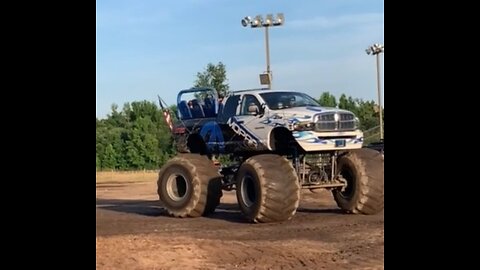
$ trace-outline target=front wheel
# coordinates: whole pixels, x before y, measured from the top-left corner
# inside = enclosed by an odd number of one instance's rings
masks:
[[[360,149],[352,151],[338,158],[338,171],[340,175],[347,184],[346,188],[342,191],[338,190],[333,190],[333,195],[336,202],[339,207],[349,213],[360,214],[375,214],[383,210],[384,206],[384,161],[382,155],[377,151],[367,148]]]
[[[292,165],[288,160],[281,156],[272,154],[264,154],[251,157],[242,164],[239,169],[236,176],[236,193],[239,206],[242,212],[250,221],[258,223],[283,221],[291,219],[295,214],[299,204],[300,196],[300,187],[296,173]]]

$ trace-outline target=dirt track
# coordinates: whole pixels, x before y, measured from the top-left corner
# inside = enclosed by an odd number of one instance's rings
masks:
[[[97,183],[96,192],[96,261],[97,269],[293,269],[384,269],[384,212],[374,216],[350,215],[340,213],[331,195],[326,190],[315,194],[308,191],[302,191],[302,200],[297,213],[291,221],[272,224],[254,224],[246,223],[238,209],[234,192],[224,192],[221,204],[214,215],[210,217],[180,219],[168,217],[157,200],[155,181],[138,183],[128,182],[117,183],[113,182]]]

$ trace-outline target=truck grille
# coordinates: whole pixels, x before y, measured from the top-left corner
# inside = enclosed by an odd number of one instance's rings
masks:
[[[344,113],[326,112],[328,113],[318,114],[317,119],[315,126],[315,130],[320,132],[323,131],[341,131],[352,130],[356,129],[355,120],[355,116],[351,113]]]

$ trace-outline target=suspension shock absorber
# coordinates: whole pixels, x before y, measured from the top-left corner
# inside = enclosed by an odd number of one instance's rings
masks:
[[[304,154],[302,159],[303,161],[302,169],[303,171],[301,175],[302,175],[302,178],[301,183],[303,184],[305,183],[306,171],[306,154]]]
[[[336,171],[337,159],[337,155],[338,157],[337,151],[335,151],[332,156],[331,167],[331,181],[334,181],[336,177]]]
[[[293,147],[293,152],[292,150],[293,156],[293,163],[298,177],[300,178],[300,161],[298,153],[298,149],[295,147]]]

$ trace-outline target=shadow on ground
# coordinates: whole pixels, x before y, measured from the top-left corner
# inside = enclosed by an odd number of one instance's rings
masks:
[[[166,211],[162,208],[160,203],[156,200],[137,200],[115,199],[106,199],[96,198],[96,204],[97,208],[119,212],[142,215],[145,216],[156,216],[167,215]]]
[[[96,198],[96,204],[97,208],[113,211],[151,217],[162,216],[169,216],[166,210],[158,200],[138,200],[116,199],[108,199]],[[218,219],[238,223],[249,223],[244,217],[236,203],[221,203],[216,209],[214,213],[208,216],[207,218]],[[340,209],[322,209],[301,207],[296,211],[299,213],[320,213],[343,214],[344,212]]]
[[[96,198],[96,204],[97,208],[113,211],[152,217],[159,216],[169,216],[166,210],[158,200],[138,200],[116,199],[108,199]],[[242,223],[246,222],[242,214],[241,214],[237,204],[232,204],[224,203],[226,204],[221,204],[217,207],[215,212],[206,218],[219,219],[234,222]]]
[[[340,214],[344,214],[345,212],[343,210],[335,208],[324,208],[320,209],[316,208],[304,208],[302,207],[297,209],[297,212],[304,213],[327,213]]]

